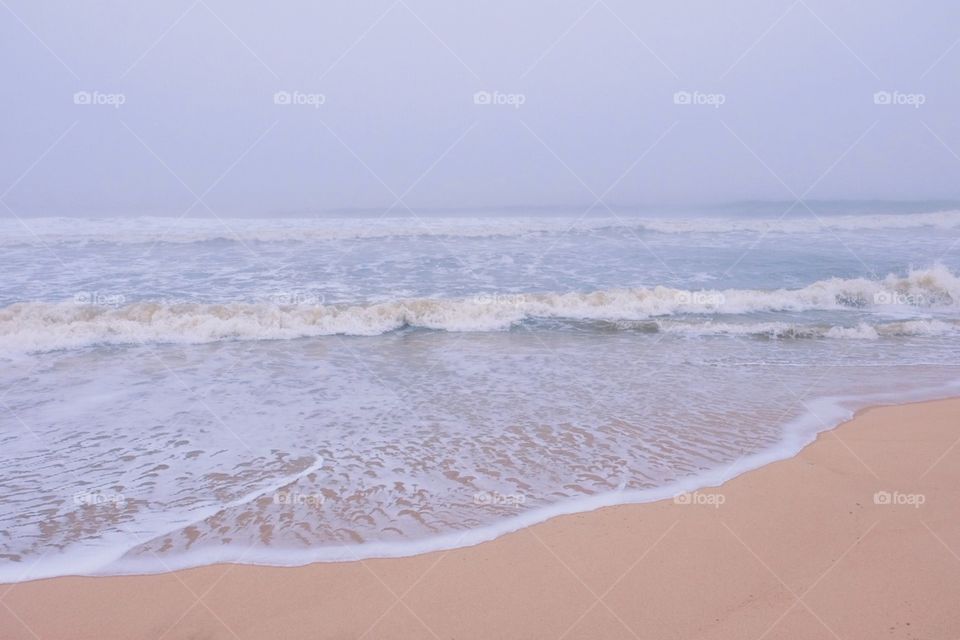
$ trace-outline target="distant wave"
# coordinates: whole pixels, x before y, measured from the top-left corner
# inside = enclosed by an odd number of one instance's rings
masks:
[[[581,218],[574,216],[409,217],[401,218],[342,218],[210,219],[153,217],[107,218],[24,218],[23,222],[8,220],[0,222],[0,245],[106,242],[121,243],[186,243],[218,240],[246,242],[312,241],[425,236],[476,237],[516,236],[529,234],[577,232],[619,229],[675,234],[680,233],[724,233],[737,232],[794,234],[842,231],[922,228],[954,229],[960,227],[960,211],[953,210],[926,213],[828,216],[816,217],[807,213],[786,218],[642,218],[631,215]]]
[[[504,330],[531,318],[616,323],[682,316],[725,315],[761,312],[860,309],[895,312],[943,309],[960,305],[960,278],[941,265],[928,269],[911,271],[905,276],[890,275],[881,280],[830,278],[799,289],[756,290],[738,289],[693,291],[663,287],[624,289],[579,293],[479,294],[470,298],[452,299],[418,298],[357,305],[238,303],[214,304],[147,301],[113,305],[70,302],[20,302],[0,309],[0,348],[10,352],[37,352],[102,344],[171,343],[203,343],[230,340],[275,340],[327,335],[374,336],[406,327],[465,332]],[[812,328],[806,325],[703,323],[692,326],[662,323],[648,328],[678,333],[761,335],[776,337],[874,337],[896,334],[932,334],[952,330],[953,325],[942,321],[917,320],[877,326]]]

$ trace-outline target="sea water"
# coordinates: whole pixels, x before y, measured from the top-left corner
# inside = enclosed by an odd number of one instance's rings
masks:
[[[287,565],[413,553],[473,544],[562,513],[671,497],[789,455],[861,406],[954,394],[960,360],[960,211],[837,204],[812,213],[803,207],[746,206],[718,211],[580,215],[575,212],[335,216],[259,219],[153,217],[4,219],[0,233],[0,583],[67,574],[153,572],[223,561]]]

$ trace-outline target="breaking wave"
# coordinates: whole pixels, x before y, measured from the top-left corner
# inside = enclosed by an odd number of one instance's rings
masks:
[[[169,343],[203,343],[230,340],[278,340],[327,335],[374,336],[407,327],[468,332],[504,330],[528,320],[551,319],[575,321],[632,322],[677,316],[723,316],[763,312],[797,312],[819,310],[917,311],[955,309],[960,301],[960,279],[944,266],[912,271],[906,276],[890,275],[881,280],[830,278],[802,288],[768,290],[736,289],[695,291],[663,287],[623,289],[590,292],[483,294],[461,299],[421,298],[362,304],[186,303],[166,301],[144,301],[122,304],[122,297],[94,300],[97,304],[70,302],[20,302],[0,309],[0,348],[13,352],[38,352],[106,344]],[[940,320],[914,320],[852,327],[816,327],[778,323],[659,323],[651,329],[680,333],[758,335],[780,337],[874,338],[886,335],[931,335],[953,330],[954,324]]]
[[[661,233],[718,233],[741,232],[766,233],[814,233],[830,231],[930,228],[951,229],[960,227],[960,211],[950,210],[925,213],[824,216],[805,215],[788,218],[724,218],[716,217],[684,218],[644,218],[631,215],[582,218],[575,216],[412,217],[400,218],[292,218],[258,219],[229,218],[216,220],[151,216],[123,218],[34,218],[0,223],[0,245],[77,243],[90,242],[150,243],[158,242],[185,243],[221,240],[249,242],[304,241],[427,236],[474,237],[517,236],[536,233],[559,233],[620,228]]]

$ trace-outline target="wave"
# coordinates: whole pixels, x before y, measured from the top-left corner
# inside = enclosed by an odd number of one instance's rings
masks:
[[[463,332],[506,330],[529,319],[553,319],[577,321],[628,322],[676,316],[731,315],[764,312],[790,312],[863,309],[882,313],[955,308],[960,300],[960,279],[943,265],[910,272],[904,277],[892,274],[881,280],[830,278],[799,289],[756,290],[750,289],[703,290],[695,291],[663,287],[623,289],[589,292],[502,294],[480,294],[471,298],[451,299],[423,298],[354,305],[250,303],[211,304],[146,301],[122,304],[122,296],[78,296],[78,300],[95,304],[71,302],[20,302],[0,309],[0,349],[9,352],[39,352],[103,344],[182,343],[192,344],[231,340],[277,340],[329,335],[375,336],[407,327]],[[885,335],[933,335],[952,330],[953,323],[916,320],[862,328],[837,327],[815,328],[774,324],[730,324],[702,323],[697,326],[660,324],[654,330],[695,333],[732,334],[762,334],[774,337],[804,337],[804,331],[811,337],[877,337]]]
[[[583,219],[573,216],[516,216],[468,217],[346,218],[207,219],[142,216],[126,218],[76,218],[56,217],[28,218],[0,223],[0,245],[80,243],[95,242],[131,243],[187,243],[219,240],[248,242],[311,241],[423,236],[488,237],[626,229],[671,234],[696,233],[775,233],[790,234],[841,231],[924,228],[952,229],[960,227],[960,210],[948,210],[927,213],[825,216],[806,215],[792,218],[642,218],[630,215]]]
[[[827,231],[844,231],[918,228],[925,227],[948,229],[960,227],[960,211],[952,210],[926,213],[824,216],[805,215],[799,218],[752,219],[748,218],[708,218],[647,220],[639,223],[642,228],[663,233],[717,233],[740,232],[769,233],[817,233]]]

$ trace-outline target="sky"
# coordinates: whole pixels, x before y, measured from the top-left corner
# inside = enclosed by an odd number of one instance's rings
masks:
[[[644,0],[376,0],[252,2],[233,0],[98,1],[92,0],[1,0],[0,5],[0,149],[0,216],[79,215],[292,215],[364,209],[401,215],[412,210],[571,208],[618,209],[755,200],[946,200],[960,198],[960,4],[952,0],[904,1],[758,0],[651,2]]]

